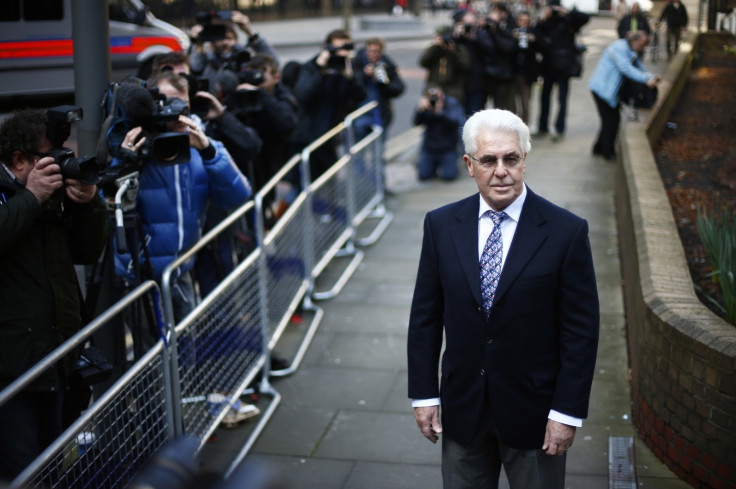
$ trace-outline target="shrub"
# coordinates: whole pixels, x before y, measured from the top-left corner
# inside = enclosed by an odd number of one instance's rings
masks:
[[[723,207],[718,212],[715,208],[709,211],[703,208],[698,208],[697,223],[698,233],[706,251],[711,269],[711,277],[719,286],[723,300],[719,302],[711,297],[707,297],[724,313],[726,321],[736,325],[736,212],[729,207]]]

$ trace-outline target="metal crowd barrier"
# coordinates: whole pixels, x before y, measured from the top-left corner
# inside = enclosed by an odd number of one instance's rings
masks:
[[[82,488],[122,488],[138,471],[173,435],[173,422],[167,354],[160,340],[78,418],[75,422],[11,483],[10,487],[55,489]],[[154,304],[158,304],[159,290],[155,282],[149,281],[142,284],[57,348],[0,393],[0,405],[6,402],[77,347],[83,345],[93,333],[106,325],[146,294],[153,294]]]
[[[282,396],[270,385],[269,376],[284,376],[296,371],[323,317],[323,311],[313,303],[313,299],[326,299],[339,293],[362,259],[364,253],[355,247],[357,227],[367,219],[377,218],[381,220],[364,243],[369,244],[377,239],[393,217],[383,207],[381,128],[376,127],[362,140],[353,144],[352,122],[378,105],[373,101],[349,115],[347,119],[293,158],[247,203],[241,206],[166,268],[162,276],[160,306],[157,285],[149,280],[131,292],[0,393],[1,405],[74,348],[148,292],[153,294],[162,333],[162,338],[112,386],[24,472],[13,483],[12,487],[85,488],[122,488],[148,459],[170,439],[185,434],[197,436],[201,448],[260,372],[259,392],[273,398],[225,475],[229,475],[241,463],[279,405]],[[217,287],[178,323],[173,319],[172,280],[180,267],[222,235],[236,224],[255,230],[256,246]],[[288,368],[271,372],[270,356],[296,310],[313,312],[310,324]],[[344,137],[344,154],[323,175],[311,182],[309,166],[310,154],[337,135]],[[301,191],[275,223],[268,220],[272,193],[291,171],[301,174]],[[315,291],[315,281],[335,257],[349,256],[350,262],[329,291]]]

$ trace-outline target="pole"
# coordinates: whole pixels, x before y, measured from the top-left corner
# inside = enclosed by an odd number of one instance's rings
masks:
[[[108,2],[96,0],[73,0],[72,5],[72,29],[75,89],[76,104],[82,107],[84,119],[76,123],[78,146],[78,155],[95,155],[102,118],[99,104],[103,93],[111,77]]]

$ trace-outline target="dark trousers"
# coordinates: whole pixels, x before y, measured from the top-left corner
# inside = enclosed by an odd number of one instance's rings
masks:
[[[681,37],[681,27],[678,26],[674,27],[670,27],[668,24],[667,28],[666,47],[668,59],[677,51],[680,41]]]
[[[615,158],[615,141],[620,122],[620,114],[619,107],[613,108],[595,93],[591,92],[595,101],[601,122],[600,128],[597,139],[593,148],[593,153],[601,155],[609,159]]]
[[[564,489],[565,478],[566,456],[549,456],[540,449],[516,449],[506,446],[499,438],[490,413],[489,401],[485,401],[484,412],[489,413],[471,443],[466,447],[442,435],[442,461],[443,489],[497,489],[502,466],[506,474],[511,489]]]
[[[564,134],[566,127],[566,119],[567,103],[569,84],[569,77],[564,74],[551,72],[544,74],[540,105],[540,115],[538,128],[538,132],[543,133],[548,132],[548,127],[550,111],[550,105],[551,93],[554,85],[558,85],[558,114],[556,119],[555,128],[557,134]]]
[[[0,407],[0,480],[9,481],[13,479],[18,475],[52,442],[62,433],[62,394],[58,392],[22,392]]]

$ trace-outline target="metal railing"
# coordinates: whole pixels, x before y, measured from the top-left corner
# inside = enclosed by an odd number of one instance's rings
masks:
[[[152,294],[162,337],[13,482],[12,487],[41,487],[122,488],[151,456],[169,440],[187,433],[200,439],[200,449],[249,386],[262,373],[257,391],[273,398],[225,475],[230,475],[246,455],[280,403],[281,395],[270,385],[269,376],[285,376],[297,370],[323,317],[323,311],[313,303],[313,299],[326,299],[339,293],[362,259],[364,253],[355,247],[357,228],[367,219],[378,218],[380,222],[363,244],[375,242],[393,217],[383,207],[381,128],[376,127],[362,140],[353,144],[352,121],[376,107],[373,101],[352,114],[344,121],[290,160],[250,201],[237,209],[163,270],[160,290],[152,280],[141,284],[0,393],[0,405],[6,402],[94,333],[146,294]],[[239,262],[233,271],[183,319],[174,320],[172,293],[177,270],[222,236],[238,224],[255,230],[255,248]],[[271,372],[270,356],[296,310],[313,312],[310,324],[288,368]],[[287,174],[298,171],[301,176],[301,189],[278,221],[269,222],[270,197]],[[309,167],[310,154],[337,135],[344,139],[344,153],[323,175],[311,182]],[[315,291],[315,281],[336,257],[349,256],[350,262],[329,291]]]
[[[173,434],[173,422],[167,353],[163,346],[164,341],[160,340],[101,396],[30,465],[11,483],[11,487],[62,489],[73,487],[88,488],[122,487]],[[147,293],[153,296],[154,304],[158,304],[159,290],[155,282],[147,280],[56,349],[0,393],[0,405],[6,402],[77,347],[84,344],[93,333],[110,324]]]
[[[722,31],[727,31],[731,33],[736,36],[736,9],[733,9],[729,14],[721,13],[716,13],[716,30]]]

